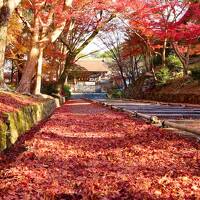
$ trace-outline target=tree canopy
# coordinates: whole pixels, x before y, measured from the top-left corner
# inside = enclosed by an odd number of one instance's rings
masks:
[[[138,0],[58,0],[9,0],[7,1],[0,1],[0,33],[1,37],[0,44],[0,66],[3,72],[5,60],[11,60],[18,76],[18,80],[16,84],[16,91],[23,93],[31,93],[40,94],[42,83],[46,73],[50,73],[52,77],[56,77],[55,88],[55,93],[61,92],[70,68],[77,59],[77,57],[93,40],[98,35],[103,32],[105,36],[114,31],[121,31],[117,24],[120,20],[123,25],[124,39],[119,48],[118,57],[126,58],[130,58],[129,64],[134,73],[133,63],[136,63],[138,58],[142,58],[145,63],[145,67],[147,71],[154,71],[153,58],[156,54],[162,56],[162,66],[166,65],[167,48],[171,47],[183,65],[185,74],[187,74],[188,65],[191,54],[199,54],[200,18],[200,3],[197,1],[190,1],[150,0],[146,1]],[[4,78],[3,73],[1,73],[1,87],[5,89]],[[114,42],[113,47],[108,50],[112,51],[115,46],[116,42]],[[120,65],[127,66],[120,61]],[[132,58],[137,59],[133,62]]]

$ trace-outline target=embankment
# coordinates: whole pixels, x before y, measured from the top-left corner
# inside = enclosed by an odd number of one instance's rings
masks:
[[[24,134],[28,130],[29,130],[40,121],[45,119],[51,115],[55,108],[59,106],[62,103],[58,99],[52,98],[36,98],[18,94],[14,93],[2,92],[0,94],[0,152],[8,148],[16,142],[20,135]]]

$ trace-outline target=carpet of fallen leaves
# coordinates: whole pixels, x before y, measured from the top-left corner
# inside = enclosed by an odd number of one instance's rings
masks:
[[[18,93],[8,92],[0,92],[0,120],[2,117],[3,112],[14,112],[23,107],[29,105],[36,103],[38,103],[43,101],[45,101],[40,98],[35,98],[28,96],[22,95]]]
[[[71,100],[57,110],[47,121],[43,122],[20,138],[18,142],[9,150],[1,154],[0,159],[0,199],[21,199],[25,200],[44,199],[69,199],[76,200],[80,199],[93,200],[100,199],[104,200],[155,199],[200,199],[200,145],[193,139],[187,139],[179,136],[172,132],[162,130],[138,120],[133,119],[122,113],[111,111],[98,105],[92,104],[82,100]]]

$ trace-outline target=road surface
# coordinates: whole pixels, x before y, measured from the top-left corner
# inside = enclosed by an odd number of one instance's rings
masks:
[[[163,120],[167,119],[169,121],[195,128],[200,128],[200,106],[195,106],[197,107],[191,106],[171,105],[156,103],[149,102],[149,103],[145,102],[133,101],[134,100],[129,101],[125,100],[117,100],[99,99],[99,101],[118,107],[123,108],[130,111],[133,111],[153,116],[156,116]]]

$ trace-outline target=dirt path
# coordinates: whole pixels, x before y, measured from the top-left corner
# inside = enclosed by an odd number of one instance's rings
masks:
[[[25,200],[44,199],[71,199],[76,200],[81,199],[92,200],[100,199],[105,200],[110,199],[114,200],[145,199],[200,199],[200,146],[194,140],[184,139],[172,133],[164,131],[140,121],[130,119],[128,116],[111,111],[97,105],[92,104],[79,100],[74,101],[70,101],[57,110],[47,121],[42,123],[23,136],[13,148],[0,156],[0,199],[21,199]]]

